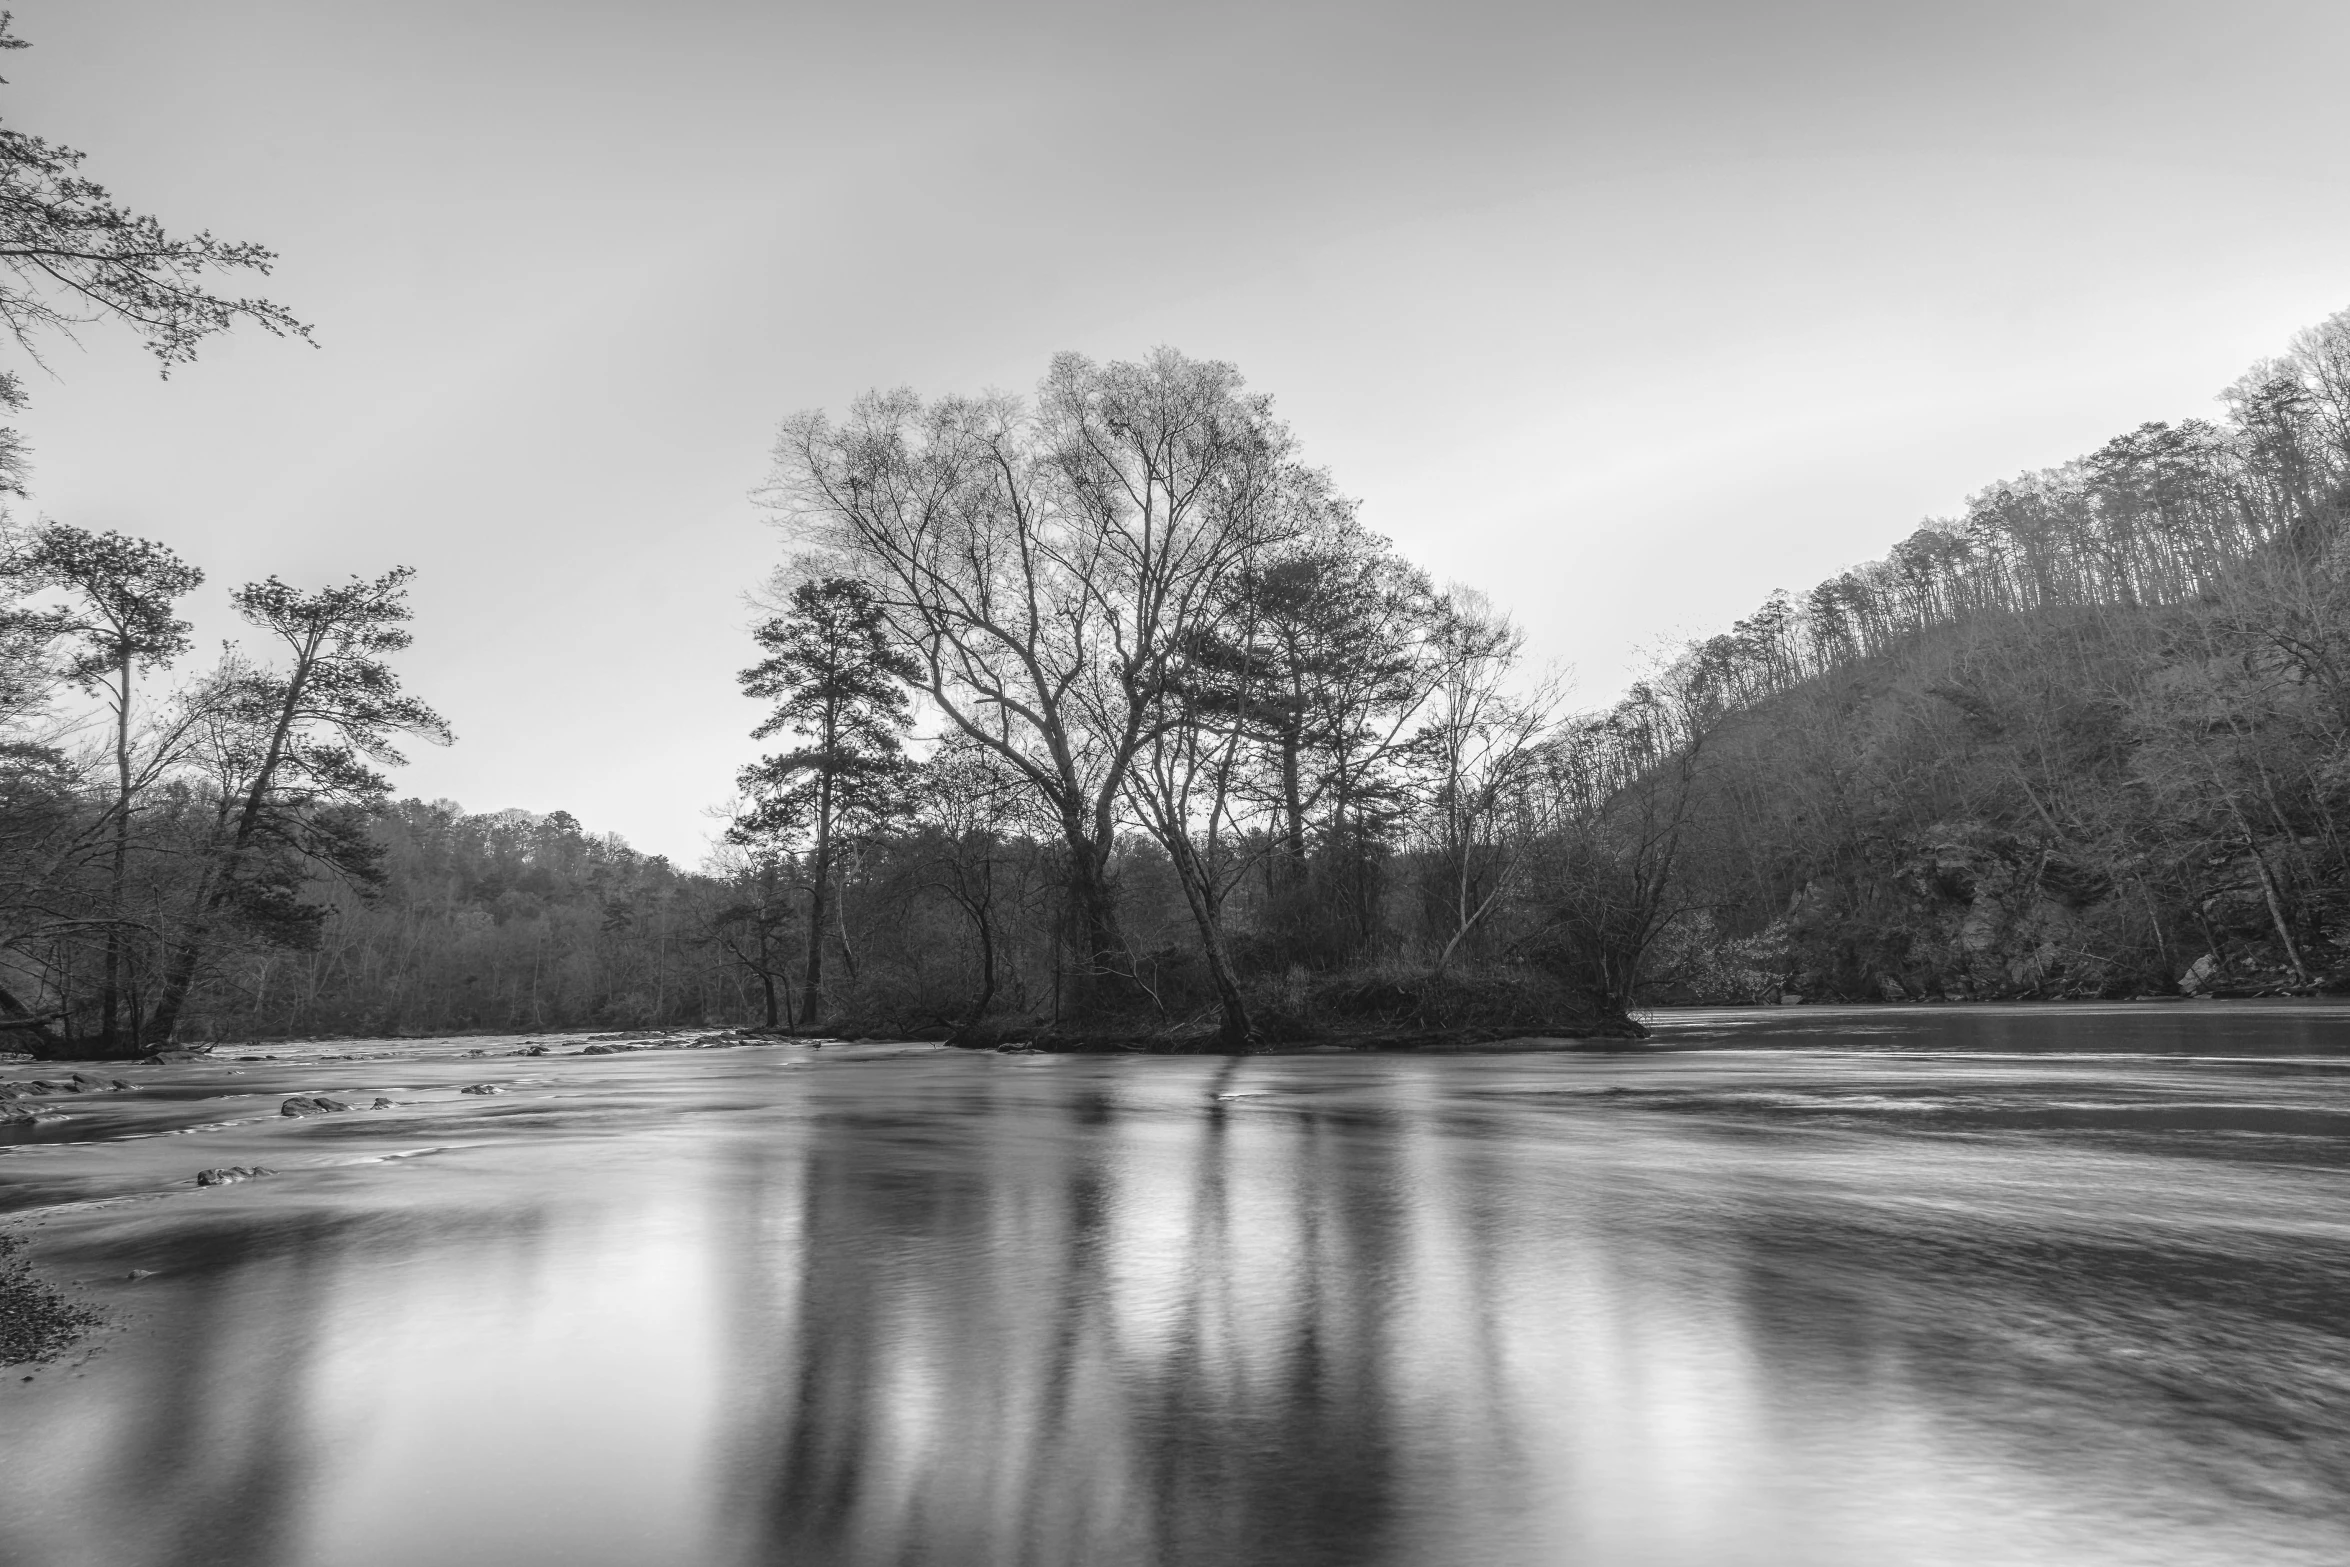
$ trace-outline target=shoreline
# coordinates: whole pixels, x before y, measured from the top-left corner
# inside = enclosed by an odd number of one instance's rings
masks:
[[[100,1314],[71,1302],[58,1288],[33,1271],[23,1255],[27,1240],[10,1229],[0,1229],[0,1369],[10,1370],[51,1364],[105,1324]]]
[[[1259,1055],[1524,1052],[1538,1050],[1608,1052],[1656,1049],[1647,1021],[1726,1014],[1793,1021],[1808,1015],[1989,1011],[2007,1009],[2211,1008],[2218,1011],[2350,1008],[2350,996],[2316,993],[2146,994],[2123,997],[1998,997],[1767,1001],[1676,1002],[1639,1007],[1625,1019],[1564,1025],[1526,1024],[1414,1028],[1374,1024],[1287,1030],[1245,1050],[1223,1046],[1211,1031],[1146,1030],[1109,1024],[1095,1030],[1032,1021],[960,1031],[943,1023],[901,1026],[887,1020],[847,1019],[815,1029],[731,1024],[636,1028],[496,1029],[308,1034],[199,1042],[131,1057],[39,1055],[0,1049],[0,1065],[30,1068],[275,1060],[274,1050],[364,1044],[424,1045],[481,1039],[519,1043],[496,1056],[604,1055],[642,1051],[839,1043],[922,1043],[976,1051],[1052,1054]]]

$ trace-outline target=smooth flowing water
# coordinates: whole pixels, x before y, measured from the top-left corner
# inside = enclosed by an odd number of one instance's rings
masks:
[[[55,1099],[65,1116],[0,1130],[0,1195],[41,1268],[109,1316],[92,1353],[0,1383],[0,1561],[18,1567],[718,1564],[1584,1564],[1588,1567],[1895,1567],[1899,1564],[2344,1563],[2350,1547],[2350,1009],[2186,1004],[1672,1014],[1651,1053],[1204,1059],[1043,1057],[867,1045],[508,1057],[513,1040],[265,1048],[281,1058],[125,1069],[134,1092]],[[277,1113],[296,1091],[395,1105],[310,1120]],[[200,1168],[266,1164],[275,1176],[199,1189]]]

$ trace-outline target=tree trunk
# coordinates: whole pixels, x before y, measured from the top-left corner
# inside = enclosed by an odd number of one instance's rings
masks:
[[[846,921],[845,885],[837,891],[832,901],[833,905],[837,939],[839,944],[844,973],[853,986],[858,980],[858,969],[854,947],[851,942]]]
[[[262,764],[243,801],[235,831],[199,898],[189,929],[173,950],[162,993],[152,1016],[152,1035],[159,1046],[171,1043],[205,945],[251,844],[283,758],[302,696],[318,652],[315,639],[298,656]]]
[[[976,1026],[991,1005],[996,988],[996,963],[992,917],[984,906],[976,916],[980,948],[981,970],[981,986],[965,1020],[965,1028]]]
[[[1068,889],[1076,918],[1080,963],[1072,974],[1066,1009],[1076,1016],[1112,1009],[1133,999],[1131,979],[1124,966],[1125,954],[1113,893],[1106,874],[1106,846],[1099,847],[1081,829],[1064,829],[1071,858]]]
[[[130,836],[131,778],[129,750],[132,692],[132,657],[127,642],[121,647],[117,671],[119,681],[115,743],[118,782],[109,889],[108,920],[103,962],[100,1049],[108,1055],[136,1053],[136,1034],[126,1042],[121,1038],[120,1017],[122,955],[122,912]]]
[[[1294,728],[1283,733],[1281,759],[1284,820],[1284,890],[1297,888],[1305,881],[1306,847],[1301,766],[1301,741]]]
[[[832,776],[828,770],[819,781],[817,831],[811,864],[810,918],[800,1017],[800,1026],[809,1027],[817,1024],[821,1003],[823,953],[826,936],[824,923],[830,880],[832,813]]]
[[[2248,840],[2247,847],[2253,860],[2269,914],[2292,968],[2302,983],[2309,983],[2310,976],[2291,933],[2286,915],[2272,876],[2257,844]]]
[[[8,990],[0,987],[0,1039],[9,1039],[19,1035],[29,1036],[33,1055],[54,1060],[63,1054],[63,1043],[47,1026],[61,1014],[36,1015]]]
[[[1261,1044],[1224,943],[1208,870],[1200,861],[1197,850],[1188,839],[1170,832],[1162,835],[1200,939],[1201,948],[1221,1014],[1218,1043],[1229,1051],[1253,1051]]]
[[[2310,977],[2292,936],[2283,906],[2264,856],[2247,820],[2230,794],[2226,802],[2244,836],[2245,847],[2252,860],[2272,923],[2296,976],[2306,985]]]
[[[981,974],[979,990],[959,1026],[959,1032],[967,1032],[977,1025],[990,1006],[997,986],[995,942],[992,913],[993,893],[993,860],[983,860],[977,876],[978,887],[975,892],[960,862],[951,866],[954,878],[953,894],[972,922],[978,942]]]

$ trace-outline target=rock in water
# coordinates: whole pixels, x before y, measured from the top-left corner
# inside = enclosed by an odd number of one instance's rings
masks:
[[[344,1102],[322,1096],[297,1096],[286,1099],[281,1107],[281,1115],[288,1117],[306,1117],[348,1111],[353,1107]]]
[[[227,1185],[277,1173],[268,1167],[225,1167],[200,1171],[195,1182],[201,1187]]]
[[[379,1096],[375,1099],[371,1108],[377,1110],[391,1109],[395,1107],[394,1101],[386,1097]]]
[[[506,1091],[502,1086],[494,1084],[485,1083],[471,1085],[461,1088],[460,1093],[468,1095],[495,1095]]]

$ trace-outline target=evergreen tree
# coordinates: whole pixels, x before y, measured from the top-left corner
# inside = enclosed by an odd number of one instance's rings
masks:
[[[97,534],[54,522],[39,529],[10,569],[26,584],[63,590],[70,600],[53,620],[55,630],[72,640],[66,676],[81,688],[100,694],[110,709],[116,785],[112,801],[95,826],[106,834],[109,858],[102,967],[100,1045],[109,1054],[137,1044],[135,1025],[127,1041],[123,1035],[124,901],[138,785],[133,756],[133,705],[140,665],[166,665],[190,645],[190,626],[173,615],[173,601],[200,586],[204,575],[165,546],[111,532]]]
[[[804,743],[746,768],[739,782],[750,803],[729,834],[747,847],[810,839],[808,938],[799,1023],[812,1026],[820,1017],[826,920],[837,840],[843,831],[874,827],[892,812],[905,769],[901,738],[910,722],[909,685],[921,677],[919,665],[895,644],[870,588],[853,578],[833,577],[802,584],[791,593],[786,612],[759,626],[753,634],[768,656],[739,676],[745,694],[777,704],[752,737],[796,736]]]
[[[307,594],[273,577],[240,589],[232,601],[244,619],[282,643],[291,660],[281,672],[230,663],[204,699],[211,727],[217,807],[206,841],[200,890],[186,928],[175,943],[152,1029],[157,1040],[169,1041],[203,956],[222,920],[232,915],[277,935],[296,935],[315,924],[319,909],[298,899],[309,867],[365,876],[375,853],[363,822],[384,801],[389,785],[366,764],[402,761],[392,739],[405,733],[448,744],[448,724],[429,707],[403,694],[384,657],[410,645],[405,587],[412,570],[400,569]]]

